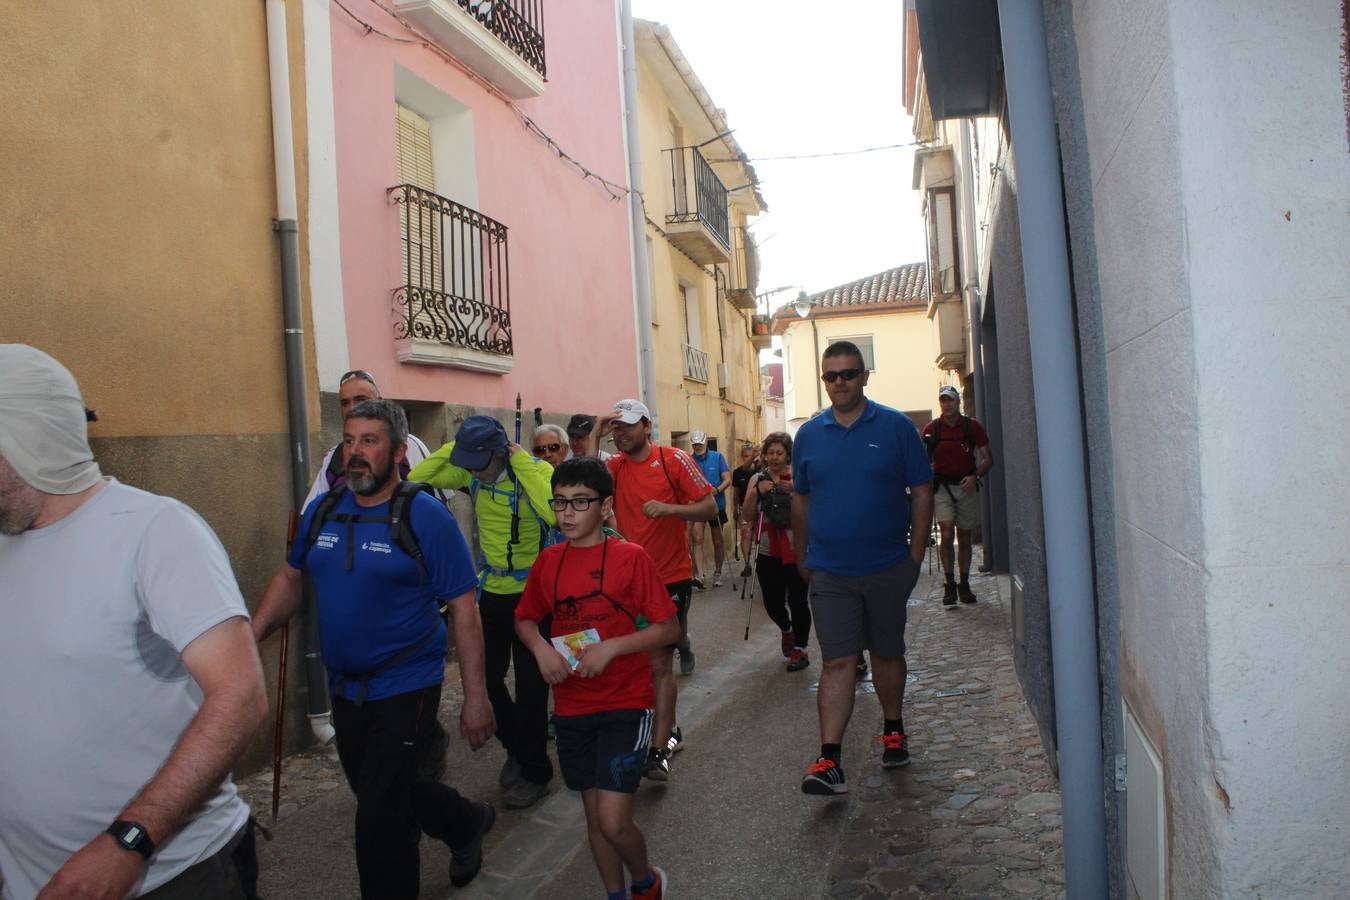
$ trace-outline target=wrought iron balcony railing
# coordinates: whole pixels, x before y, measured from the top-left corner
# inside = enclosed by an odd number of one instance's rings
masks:
[[[698,149],[691,146],[666,150],[671,178],[673,206],[666,218],[668,224],[700,222],[715,236],[724,249],[730,250],[728,193],[726,188]]]
[[[458,0],[458,5],[471,14],[541,76],[546,76],[543,13],[543,0]]]
[[[683,374],[684,378],[704,383],[709,383],[709,358],[706,352],[698,348],[686,344],[683,345],[684,359]]]
[[[400,207],[400,238],[404,263],[403,284],[395,290],[395,301],[403,310],[395,330],[397,339],[411,338],[459,346],[495,354],[512,355],[507,227],[479,212],[411,184],[402,184],[387,190],[392,202]]]

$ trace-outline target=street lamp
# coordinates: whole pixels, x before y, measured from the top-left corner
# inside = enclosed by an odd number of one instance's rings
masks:
[[[803,289],[799,293],[793,304],[794,309],[799,317],[805,318],[809,315],[813,302]]]

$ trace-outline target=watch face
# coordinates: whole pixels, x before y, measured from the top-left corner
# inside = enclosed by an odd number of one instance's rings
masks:
[[[131,847],[138,843],[145,834],[144,830],[140,826],[133,824],[129,824],[120,836],[120,841],[129,847]]]

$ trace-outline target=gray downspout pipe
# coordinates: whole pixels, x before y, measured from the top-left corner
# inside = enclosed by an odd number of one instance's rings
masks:
[[[310,476],[309,428],[303,320],[300,294],[298,220],[285,11],[284,0],[265,0],[277,205],[276,229],[280,250],[283,332],[288,418],[288,439],[293,510],[302,511]],[[308,716],[316,734],[328,733],[327,717],[329,713],[326,675],[319,653],[318,625],[312,593],[306,585],[301,648],[305,663]]]
[[[635,321],[638,353],[640,398],[652,413],[653,439],[659,437],[659,411],[657,405],[657,384],[655,370],[652,321],[653,300],[646,247],[646,213],[642,195],[642,166],[638,111],[638,71],[631,0],[620,0],[619,8],[622,51],[622,81],[625,128],[625,155],[627,160],[629,183],[629,203],[635,307]]]
[[[1057,740],[1059,748],[1067,897],[1104,899],[1108,894],[1099,674],[1082,410],[1057,140],[1041,0],[1001,0],[998,4],[1012,136],[1019,184],[1017,192],[1030,339],[1046,550]]]

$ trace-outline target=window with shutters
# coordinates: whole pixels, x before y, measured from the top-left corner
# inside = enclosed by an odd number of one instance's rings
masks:
[[[477,182],[472,109],[409,71],[396,67],[394,120],[396,164],[399,183],[387,190],[391,203],[397,208],[400,271],[398,284],[392,286],[396,311],[395,340],[400,361],[502,373],[511,370],[510,290],[506,226],[477,211]]]
[[[440,219],[432,208],[417,203],[407,207],[411,213],[400,217],[400,241],[403,248],[404,284],[424,286],[433,290],[444,291],[444,269],[440,253],[441,242],[439,233]],[[431,124],[426,118],[400,104],[396,104],[396,139],[400,182],[433,194],[437,193],[432,148]]]

